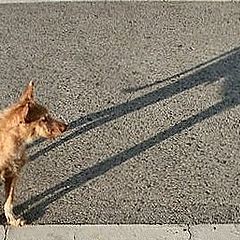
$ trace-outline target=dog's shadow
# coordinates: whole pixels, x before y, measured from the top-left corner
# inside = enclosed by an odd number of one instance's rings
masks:
[[[199,123],[227,109],[237,106],[240,102],[240,83],[239,79],[240,75],[240,48],[237,48],[208,62],[195,67],[188,72],[179,73],[180,79],[166,86],[129,101],[106,109],[102,111],[96,112],[80,118],[70,123],[70,133],[62,138],[47,146],[29,157],[33,161],[43,154],[84,133],[103,124],[160,101],[171,97],[182,92],[203,84],[211,84],[223,78],[222,101],[211,106],[205,110],[194,115],[176,124],[164,131],[157,133],[152,137],[136,145],[102,161],[91,167],[83,170],[76,174],[35,196],[22,203],[15,207],[15,211],[19,214],[23,212],[24,217],[30,222],[34,222],[43,216],[49,204],[54,202],[65,195],[88,181],[97,177],[105,173],[109,170],[121,164],[131,158],[137,155],[167,139],[191,127],[197,123]],[[152,86],[146,85],[138,88],[131,88],[125,92],[136,91]],[[41,144],[42,140],[40,140],[34,144]],[[5,221],[2,215],[2,221]]]

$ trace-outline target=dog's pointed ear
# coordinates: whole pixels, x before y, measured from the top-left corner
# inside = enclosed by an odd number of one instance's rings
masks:
[[[20,121],[25,123],[27,120],[28,112],[29,114],[30,104],[28,103],[26,103],[23,107],[21,112]]]
[[[15,109],[14,116],[16,117],[16,121],[19,123],[27,123],[28,121],[28,117],[30,109],[31,102],[30,104],[30,102],[26,102],[20,105]]]
[[[34,99],[34,95],[33,97],[34,91],[34,86],[33,81],[30,81],[28,85],[24,91],[23,92],[19,100],[21,101],[19,102],[22,102],[27,101],[27,102],[35,100]]]

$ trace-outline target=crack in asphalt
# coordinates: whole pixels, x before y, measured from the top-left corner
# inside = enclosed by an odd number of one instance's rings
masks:
[[[187,232],[189,233],[189,237],[188,240],[191,240],[192,239],[192,235],[190,227],[190,224],[187,224]]]
[[[9,232],[9,228],[6,224],[4,227],[5,232],[4,230],[4,236],[3,240],[7,240],[8,230]]]

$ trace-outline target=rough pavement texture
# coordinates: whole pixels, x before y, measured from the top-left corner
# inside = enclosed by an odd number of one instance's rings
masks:
[[[23,171],[23,176],[18,184],[16,213],[23,215],[31,223],[92,223],[102,224],[111,223],[158,223],[162,224],[231,223],[240,223],[240,200],[239,189],[240,179],[239,152],[240,140],[239,136],[240,102],[240,58],[239,43],[240,3],[137,3],[129,2],[103,3],[70,3],[6,4],[0,5],[0,104],[2,109],[16,99],[25,84],[30,80],[35,80],[37,84],[37,96],[40,101],[48,106],[56,117],[61,117],[70,123],[70,130],[61,138],[53,142],[38,142],[29,148],[30,162]]]

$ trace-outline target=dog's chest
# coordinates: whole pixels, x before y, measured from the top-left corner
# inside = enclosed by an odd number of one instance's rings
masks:
[[[25,145],[21,145],[16,152],[12,159],[12,164],[15,166],[13,167],[17,169],[15,170],[19,170],[19,168],[21,168],[25,163],[25,149],[26,149]]]
[[[18,174],[25,163],[26,162],[25,157],[25,146],[18,146],[20,147],[15,147],[14,151],[10,151],[7,155],[5,151],[5,156],[0,156],[5,158],[1,159],[0,160],[0,170],[2,173],[2,174],[6,176],[14,174]]]

